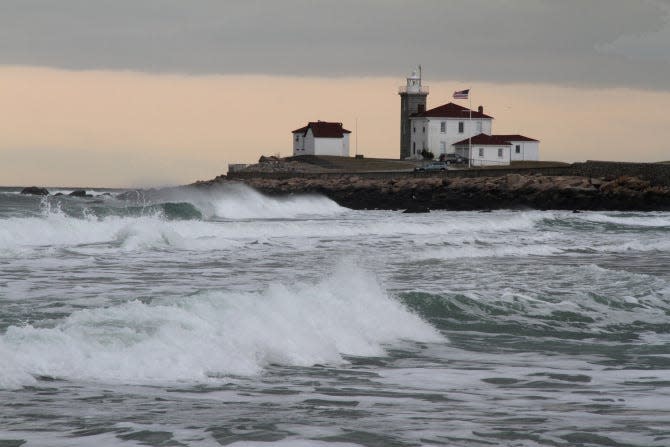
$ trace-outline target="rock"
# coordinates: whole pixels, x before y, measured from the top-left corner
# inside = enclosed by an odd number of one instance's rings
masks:
[[[21,194],[32,195],[43,195],[41,196],[49,195],[49,191],[45,188],[41,187],[31,186],[32,187],[27,187],[23,189],[22,188]]]
[[[92,197],[92,195],[88,194],[87,194],[85,190],[76,190],[69,193],[69,196],[76,197]]]
[[[507,174],[506,176],[507,186],[511,188],[517,187],[521,184],[524,179],[523,175],[517,174]]]
[[[403,211],[403,213],[429,213],[430,209],[427,207],[423,205],[415,204],[417,205],[412,205]]]
[[[264,193],[274,196],[290,194],[317,193],[325,195],[344,207],[355,209],[375,209],[404,210],[408,213],[423,213],[436,209],[465,210],[533,209],[559,209],[568,211],[601,210],[670,210],[670,186],[654,185],[634,177],[620,177],[609,181],[581,176],[571,176],[511,175],[499,177],[456,177],[445,179],[425,177],[413,177],[400,175],[391,179],[371,178],[359,174],[337,176],[295,176],[278,179],[273,179],[256,176],[238,180]]]
[[[602,178],[589,178],[589,183],[593,186],[597,188],[599,188],[604,182]]]

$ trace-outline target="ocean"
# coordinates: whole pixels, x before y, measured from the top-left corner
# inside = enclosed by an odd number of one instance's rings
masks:
[[[240,184],[200,191],[188,190],[116,198],[117,191],[88,189],[92,197],[42,197],[20,195],[17,188],[0,188],[0,446],[510,446],[670,446],[670,213],[527,211],[401,213],[397,211],[352,211],[320,196],[265,197]]]

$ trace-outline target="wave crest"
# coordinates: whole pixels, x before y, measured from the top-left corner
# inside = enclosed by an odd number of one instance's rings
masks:
[[[302,284],[292,287],[275,283],[259,293],[211,291],[168,301],[148,303],[133,301],[112,307],[78,311],[51,327],[13,326],[0,338],[0,387],[14,387],[34,382],[34,376],[48,376],[77,380],[143,382],[205,381],[221,376],[257,374],[269,364],[304,366],[345,362],[344,356],[379,356],[385,354],[384,346],[404,339],[427,342],[445,340],[436,330],[387,294],[371,274],[343,266],[336,274],[316,284]]]

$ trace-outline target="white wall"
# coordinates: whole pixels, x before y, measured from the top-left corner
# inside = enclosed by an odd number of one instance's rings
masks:
[[[346,133],[343,134],[342,145],[342,151],[341,156],[349,157],[350,155],[350,134]]]
[[[293,154],[294,156],[298,155],[302,155],[305,154],[304,149],[304,141],[303,134],[301,133],[294,133],[293,135],[292,133],[293,143]]]
[[[513,161],[524,160],[539,161],[539,142],[535,141],[516,141],[510,140],[512,147],[511,152]],[[517,154],[517,145],[518,147],[519,152]]]
[[[341,156],[343,151],[342,146],[342,138],[314,138],[314,155],[330,155]]]
[[[471,166],[493,166],[510,165],[510,146],[486,145],[481,145],[477,144],[472,146],[472,155]],[[467,157],[467,147],[459,146],[457,152]],[[483,155],[480,157],[480,149],[483,149]],[[502,156],[499,156],[499,149],[502,149]]]
[[[411,133],[411,147],[416,146],[416,158],[420,158],[420,152],[424,148],[434,153],[437,158],[441,154],[441,142],[445,143],[446,153],[453,153],[456,151],[452,144],[482,133],[491,135],[492,131],[492,119],[473,119],[470,121],[467,116],[463,119],[430,117],[426,118],[420,117],[412,118]],[[445,132],[441,132],[441,123],[445,121]],[[459,132],[459,122],[463,123],[463,133]]]
[[[315,138],[314,138],[312,129],[310,128],[309,128],[304,136],[303,149],[302,155],[314,155],[315,142]]]
[[[312,130],[308,129],[305,136],[299,133],[293,135],[293,155],[322,155],[349,156],[349,134],[344,133],[342,138],[314,138]],[[296,135],[298,135],[298,141],[296,141]]]

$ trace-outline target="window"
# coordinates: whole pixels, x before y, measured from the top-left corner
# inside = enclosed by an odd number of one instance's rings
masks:
[[[425,104],[418,104],[418,112],[420,113],[425,111]]]
[[[413,153],[416,154],[416,143],[414,142],[412,143],[413,147]]]
[[[446,142],[442,141],[440,143],[440,152],[441,154],[445,154],[446,152]]]
[[[413,133],[416,133],[416,127],[413,127]]]
[[[464,133],[464,122],[459,122],[458,127],[459,130],[457,131],[460,133]]]
[[[425,126],[423,126],[422,131],[424,134],[425,132]]]
[[[440,124],[440,132],[442,133],[446,133],[446,122],[444,121],[443,120]]]
[[[521,152],[521,148],[520,145],[516,145],[515,149],[515,153],[518,154],[522,153]]]
[[[479,148],[479,157],[484,157],[484,148]]]
[[[499,148],[498,151],[498,157],[501,158],[503,157],[503,148]]]
[[[296,134],[295,139],[296,142],[299,142],[300,137],[298,136],[300,135]]]
[[[482,133],[482,121],[477,121],[477,129],[478,133]]]

